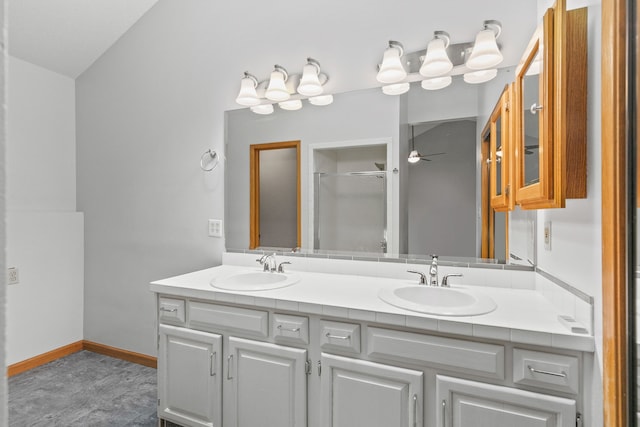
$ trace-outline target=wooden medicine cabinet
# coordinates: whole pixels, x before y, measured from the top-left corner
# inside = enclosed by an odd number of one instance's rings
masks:
[[[557,0],[556,4],[545,13],[543,20],[530,42],[516,70],[513,109],[515,117],[514,147],[515,169],[515,202],[525,209],[557,208],[564,207],[566,198],[586,198],[586,115],[587,93],[587,8],[566,11],[566,0]]]

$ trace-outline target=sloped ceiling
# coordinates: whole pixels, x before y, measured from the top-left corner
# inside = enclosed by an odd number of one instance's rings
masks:
[[[8,4],[8,30],[9,54],[35,64],[75,79],[83,72],[127,31],[134,23],[152,7],[158,0],[10,0]]]

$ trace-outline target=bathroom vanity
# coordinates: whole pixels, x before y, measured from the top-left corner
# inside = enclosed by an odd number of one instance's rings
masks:
[[[572,427],[582,424],[580,413],[591,403],[589,367],[593,362],[593,337],[587,333],[577,333],[557,319],[561,313],[533,286],[532,271],[502,271],[506,281],[515,281],[511,287],[472,287],[497,303],[495,311],[477,316],[441,316],[400,309],[379,299],[379,292],[418,284],[406,271],[409,264],[374,263],[372,276],[294,270],[297,259],[291,267],[292,285],[266,290],[236,290],[213,287],[210,283],[247,274],[270,275],[253,262],[255,255],[244,255],[244,265],[225,265],[151,283],[151,290],[156,294],[158,311],[158,417],[184,426],[271,427],[299,426],[385,427],[396,426],[521,426]],[[373,277],[376,268],[397,271],[400,278]],[[474,281],[480,269],[450,268]],[[451,289],[465,289],[457,277]],[[425,265],[410,267],[425,270]]]

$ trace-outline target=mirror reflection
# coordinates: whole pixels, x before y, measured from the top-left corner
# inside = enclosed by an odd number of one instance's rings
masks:
[[[506,83],[513,80],[513,69],[502,69],[495,80],[483,85],[469,85],[456,78],[453,85],[439,91],[425,91],[416,83],[406,95],[386,96],[377,88],[334,95],[334,104],[322,107],[309,105],[298,111],[277,111],[267,116],[256,115],[247,109],[228,111],[226,115],[226,245],[228,249],[250,249],[251,202],[247,196],[251,173],[249,154],[251,145],[297,140],[301,145],[300,176],[301,189],[300,248],[307,251],[371,254],[425,258],[434,253],[447,257],[480,258],[482,242],[480,133]],[[521,215],[513,221],[508,221],[504,218],[496,221],[496,258],[501,261],[520,259],[530,266],[532,238],[530,224],[536,221],[529,215]],[[419,152],[419,160],[414,163],[407,161],[413,151]],[[505,247],[521,252],[509,258]]]

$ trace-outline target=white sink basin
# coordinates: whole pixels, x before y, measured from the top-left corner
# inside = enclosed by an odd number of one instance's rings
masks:
[[[246,271],[223,277],[212,279],[210,283],[213,287],[226,290],[249,291],[258,291],[276,289],[290,286],[298,282],[300,278],[297,274],[255,271]]]
[[[414,285],[397,288],[384,288],[379,291],[378,296],[382,301],[403,309],[429,314],[452,316],[471,316],[485,314],[496,309],[496,304],[490,297],[469,289],[455,289],[444,287],[435,287],[423,285]]]

